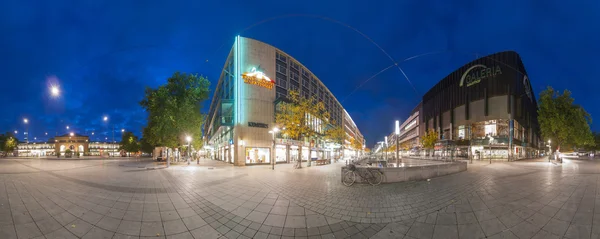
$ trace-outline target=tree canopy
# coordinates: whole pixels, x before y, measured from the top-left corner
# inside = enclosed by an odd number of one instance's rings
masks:
[[[120,144],[120,149],[124,150],[127,152],[136,152],[140,151],[140,145],[138,141],[138,137],[133,134],[133,133],[129,131],[122,133],[122,138]]]
[[[140,150],[145,153],[149,153],[147,154],[153,153],[154,149],[154,147],[149,143],[144,139],[146,138],[142,138],[139,143],[140,143]]]
[[[148,123],[143,132],[143,137],[148,144],[155,146],[177,147],[183,144],[188,144],[184,141],[186,136],[191,136],[193,140],[192,145],[202,145],[202,135],[201,128],[206,117],[201,113],[202,106],[202,102],[208,99],[210,82],[205,77],[194,74],[189,74],[176,72],[168,79],[166,84],[161,86],[156,89],[146,88],[145,93],[145,97],[139,104],[148,112]]]
[[[430,129],[426,132],[426,134],[422,136],[422,140],[421,138],[423,148],[428,149],[433,149],[435,145],[435,144],[438,140],[438,136],[436,132],[434,130]]]
[[[561,147],[582,147],[594,145],[594,138],[590,129],[590,125],[592,120],[590,115],[579,105],[574,104],[574,100],[571,96],[571,91],[565,90],[561,93],[548,86],[546,90],[542,91],[540,94],[538,113],[538,119],[540,126],[542,137],[547,140],[551,140],[552,143],[559,151]]]
[[[307,98],[303,97],[296,91],[291,90],[288,95],[289,102],[283,102],[278,105],[279,109],[276,115],[276,123],[282,127],[282,133],[287,134],[290,138],[300,140],[302,137],[311,138],[322,134],[329,122],[330,113],[325,110],[324,102],[318,102],[313,98]],[[321,123],[313,123],[320,120]],[[322,132],[316,132],[317,128]]]
[[[5,134],[0,134],[0,150],[6,152],[11,152],[17,147],[18,141],[16,137],[10,132],[6,132]]]
[[[325,132],[324,138],[333,142],[337,144],[344,144],[344,143],[348,138],[348,134],[347,136],[346,132],[342,126],[332,126],[334,127],[329,127]]]
[[[363,144],[362,146],[362,142],[359,141],[354,139],[353,137],[350,141],[351,143],[351,147],[356,150],[358,150],[356,151],[362,150]]]

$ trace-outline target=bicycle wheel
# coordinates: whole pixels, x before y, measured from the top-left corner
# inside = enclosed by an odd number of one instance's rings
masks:
[[[345,186],[352,186],[356,179],[356,175],[355,175],[354,171],[348,171],[343,175],[342,182]]]
[[[371,174],[371,177],[368,177],[367,180],[369,184],[374,185],[379,185],[382,181],[383,176],[381,172],[378,170],[371,170],[367,171]]]

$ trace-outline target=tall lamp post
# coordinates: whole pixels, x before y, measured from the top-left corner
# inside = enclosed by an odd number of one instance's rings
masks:
[[[276,153],[275,150],[275,134],[280,130],[276,127],[268,133],[272,134],[273,145],[272,146],[272,151],[273,151],[271,160],[272,170],[274,170],[275,162]],[[310,156],[309,159],[310,161]]]
[[[388,139],[386,135],[384,139],[385,139],[384,154],[385,152],[385,160],[387,163],[387,157],[388,143]]]
[[[188,165],[190,165],[191,149],[191,142],[192,138],[190,136],[186,136],[186,141],[188,142],[188,146],[187,155],[188,153],[187,161]]]
[[[115,143],[114,136],[114,125],[112,125],[112,142],[113,144]],[[108,118],[109,120],[108,116],[104,116],[103,119],[104,122],[108,123]],[[114,154],[114,145],[113,146],[113,150],[112,150]]]
[[[489,162],[491,165],[492,161],[492,145],[491,147],[492,142],[494,139],[490,134],[489,136],[489,140],[488,145],[490,149],[490,160]]]
[[[29,143],[28,138],[29,140],[28,133],[28,119],[26,118],[24,118],[23,121],[25,125],[25,130],[24,135],[25,133],[25,139],[26,143]]]
[[[395,132],[396,150],[396,167],[399,167],[399,141],[400,125],[399,120],[396,120],[395,123]]]
[[[548,160],[550,163],[551,157],[551,152],[552,154],[551,145],[551,140],[548,140],[548,146],[549,150],[548,155]]]

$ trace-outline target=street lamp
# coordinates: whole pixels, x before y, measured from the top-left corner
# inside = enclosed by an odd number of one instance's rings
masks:
[[[51,86],[50,90],[51,94],[54,97],[58,97],[60,93],[60,92],[59,88],[56,86]]]
[[[395,132],[396,150],[396,167],[400,166],[399,165],[399,143],[400,125],[399,120],[396,120],[395,123]]]
[[[121,131],[122,133],[125,132],[125,129],[122,129]]]
[[[272,153],[273,157],[271,159],[272,170],[274,170],[275,162],[276,153],[275,152],[275,134],[280,130],[276,127],[268,133],[272,134],[273,144],[272,148],[273,154]],[[309,159],[310,161],[310,157],[309,155]]]
[[[72,132],[71,131],[70,136],[74,136],[74,133]]]
[[[492,148],[491,146],[492,142],[494,139],[490,134],[489,137],[490,138],[488,143],[490,150],[490,159],[489,163],[491,164],[492,160]]]
[[[386,135],[384,139],[385,139],[384,154],[385,152],[385,160],[387,163],[387,158],[388,142],[388,138]]]
[[[191,148],[191,140],[192,140],[191,136],[186,136],[186,140],[188,143],[188,157],[187,162],[189,166],[190,164]]]
[[[552,153],[551,146],[551,140],[548,140],[548,149],[549,147],[548,157],[549,163],[551,159],[550,156],[551,158],[550,154]]]
[[[25,125],[25,130],[24,135],[25,133],[25,139],[26,143],[29,143],[28,138],[29,140],[28,135],[28,119],[26,118],[24,118],[23,121]]]
[[[115,128],[114,130],[114,125],[112,125],[112,143],[115,143],[114,134]],[[109,119],[108,116],[104,115],[106,116],[103,116],[103,120],[104,122],[108,122]],[[114,153],[114,146],[113,148],[113,155]]]

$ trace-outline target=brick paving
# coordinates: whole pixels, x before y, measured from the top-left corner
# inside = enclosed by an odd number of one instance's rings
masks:
[[[599,187],[600,163],[592,160],[565,160],[564,164],[549,163],[544,160],[536,160],[490,164],[476,162],[465,172],[425,181],[387,184],[377,186],[359,185],[344,187],[340,181],[340,164],[317,166],[295,170],[289,165],[277,165],[274,171],[268,166],[234,167],[220,162],[203,160],[200,165],[174,165],[167,169],[146,170],[147,165],[156,165],[145,160],[57,160],[0,158],[0,238],[276,238],[540,238],[600,238],[600,206]]]

